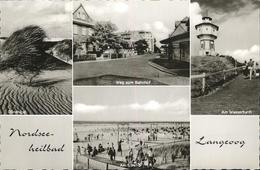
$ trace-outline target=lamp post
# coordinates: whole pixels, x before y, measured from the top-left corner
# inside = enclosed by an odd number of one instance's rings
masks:
[[[109,59],[111,59],[110,46],[108,46],[109,55]]]

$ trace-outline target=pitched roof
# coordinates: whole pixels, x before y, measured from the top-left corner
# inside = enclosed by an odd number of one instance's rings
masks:
[[[168,42],[180,39],[187,38],[189,37],[189,17],[186,17],[184,18],[180,21],[176,21],[175,24],[175,28],[173,32],[171,33],[169,37],[160,41],[160,43],[165,44],[169,43]]]
[[[175,21],[178,23],[175,27],[174,31],[170,34],[170,37],[173,37],[187,32],[188,30],[188,26],[187,22],[189,22],[189,17],[186,17],[180,21]]]
[[[89,16],[84,7],[82,3],[74,10],[73,14],[75,14],[81,7],[84,11],[84,12],[88,18],[92,21],[94,20]]]

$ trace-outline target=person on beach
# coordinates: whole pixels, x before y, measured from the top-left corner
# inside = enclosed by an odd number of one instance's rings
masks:
[[[87,148],[84,147],[84,155],[87,155]]]
[[[79,142],[79,138],[77,133],[75,133],[75,138],[74,142]]]
[[[253,70],[254,62],[251,58],[250,61],[248,63],[249,75],[249,79],[252,80]]]
[[[258,62],[256,62],[255,71],[255,76],[256,78],[260,76],[259,73],[260,75],[260,68]]]
[[[126,167],[130,167],[129,158],[129,156],[127,156],[125,157],[126,165],[125,163]]]
[[[110,158],[111,161],[113,161],[113,152],[111,147],[109,147],[108,154]]]
[[[128,155],[130,167],[132,163],[134,158],[132,157],[134,157],[133,154],[133,149],[131,148]]]
[[[141,148],[139,148],[137,155],[136,161],[139,165],[139,167],[143,167],[144,166],[145,156],[143,152],[142,146]]]
[[[77,154],[80,155],[81,155],[81,150],[80,146],[77,146]]]
[[[95,157],[98,153],[98,151],[96,147],[95,146],[92,154],[92,157]]]
[[[148,167],[151,167],[153,170],[154,162],[154,155],[153,150],[151,147],[150,150],[148,152]]]
[[[90,155],[93,149],[92,148],[88,143],[87,149],[88,151],[88,155]]]
[[[257,62],[254,62],[253,67],[253,74],[254,80],[256,77],[257,65],[256,66]]]
[[[245,68],[244,66],[243,70],[243,74],[245,79],[248,78],[249,73],[248,64],[246,60],[244,63]]]
[[[107,148],[107,153],[108,153],[110,148],[110,144],[108,142],[107,145],[106,150]]]
[[[101,153],[105,151],[105,150],[102,144],[100,143],[98,146],[98,152]]]
[[[112,148],[112,159],[115,160],[116,155],[116,151],[113,145]],[[113,143],[112,142],[112,144],[113,144]]]
[[[120,141],[118,141],[118,152],[120,152],[122,157],[122,145],[123,140],[120,139]]]
[[[174,163],[176,158],[177,158],[177,153],[175,152],[173,152],[171,156],[172,162],[173,163]]]

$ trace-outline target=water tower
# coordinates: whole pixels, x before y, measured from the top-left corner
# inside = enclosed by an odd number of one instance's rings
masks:
[[[215,48],[214,40],[217,39],[217,33],[219,29],[220,28],[216,25],[212,23],[212,18],[207,15],[206,15],[202,17],[202,23],[195,25],[195,27],[197,31],[197,38],[200,39],[200,48],[199,55],[203,56],[204,55],[216,55]]]

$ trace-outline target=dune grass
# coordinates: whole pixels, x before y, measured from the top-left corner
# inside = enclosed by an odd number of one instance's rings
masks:
[[[203,73],[213,73],[229,69],[235,67],[233,62],[230,60],[229,56],[225,57],[209,56],[192,56],[191,59],[191,74],[194,75],[199,75]],[[206,78],[206,84],[205,91],[203,94],[201,90],[202,88],[202,79],[192,79],[191,82],[192,87],[191,91],[191,95],[192,97],[196,97],[204,95],[209,93],[215,89],[220,86],[226,81],[230,80],[236,76],[235,72],[228,72],[230,73],[226,73],[226,79],[224,82],[224,77],[222,73],[216,75],[210,76]]]
[[[0,60],[1,70],[12,69],[16,71],[20,75],[24,76],[25,80],[28,80],[29,84],[31,84],[33,78],[34,78],[40,74],[41,70],[44,62],[46,58],[44,56],[44,52],[41,48],[44,38],[46,38],[46,34],[44,30],[40,27],[31,25],[18,30],[12,33],[12,34],[4,43],[2,47],[1,55]]]

